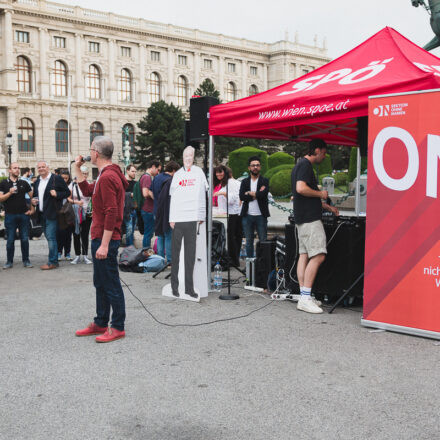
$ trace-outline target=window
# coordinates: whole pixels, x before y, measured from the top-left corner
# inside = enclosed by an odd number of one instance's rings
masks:
[[[67,96],[67,69],[65,64],[59,60],[55,61],[54,69],[52,77],[52,96]]]
[[[134,127],[132,124],[128,123],[122,127],[122,144],[124,147],[124,143],[126,139],[126,134],[125,134],[128,128],[128,138],[130,149],[131,154],[134,154],[135,150],[135,146],[134,144],[135,138],[135,134]]]
[[[236,69],[236,67],[235,63],[228,63],[228,72],[231,73],[235,73]]]
[[[159,75],[155,72],[150,73],[149,86],[150,101],[151,103],[155,103],[161,99],[160,94],[160,87],[161,87]]]
[[[30,39],[29,36],[29,32],[23,31],[15,31],[15,38],[16,42],[25,43],[29,43]]]
[[[97,136],[103,136],[104,134],[104,129],[102,123],[96,121],[92,123],[90,127],[90,146],[92,143],[93,139]]]
[[[66,38],[57,36],[54,36],[53,39],[54,46],[58,48],[65,48],[66,46]]]
[[[233,101],[237,99],[237,90],[236,85],[232,82],[228,82],[227,87],[226,93],[228,102]]]
[[[124,57],[131,57],[131,49],[132,48],[128,47],[121,46],[121,56]]]
[[[155,51],[151,51],[151,61],[158,62],[160,62],[160,52]]]
[[[17,91],[25,93],[31,93],[31,67],[29,62],[26,57],[22,56],[18,56],[16,60],[16,64],[15,66],[17,74]]]
[[[20,121],[20,125],[18,128],[18,132],[17,136],[18,140],[18,152],[35,152],[34,135],[34,124],[30,119],[26,118],[22,118]]]
[[[185,77],[183,76],[179,76],[178,79],[177,84],[177,88],[178,106],[179,106],[183,107],[187,105],[187,81]]]
[[[258,68],[255,66],[250,66],[250,75],[253,76],[257,76],[258,72]]]
[[[186,66],[187,64],[187,56],[183,55],[178,55],[178,64],[181,65]]]
[[[68,125],[66,120],[59,120],[56,125],[55,138],[56,136],[56,152],[59,153],[67,153],[68,151],[68,140],[69,134],[68,129]]]
[[[251,86],[250,84],[249,91],[249,96],[252,96],[258,94],[258,89],[256,85],[252,84]]]
[[[89,52],[99,53],[100,51],[100,43],[96,42],[91,42],[89,41],[88,45],[89,49]]]
[[[93,99],[97,100],[101,99],[101,77],[99,68],[95,65],[91,64],[93,65],[89,65],[88,73],[86,79],[87,95],[89,99]]]
[[[309,73],[309,70],[307,69],[302,69],[302,74],[304,75]]]
[[[212,70],[212,60],[210,59],[204,59],[204,67],[205,69]]]
[[[121,70],[121,75],[119,81],[119,100],[122,101],[131,101],[132,99],[132,80],[130,71],[125,68]]]

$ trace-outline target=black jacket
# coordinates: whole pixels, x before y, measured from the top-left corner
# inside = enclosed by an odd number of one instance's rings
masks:
[[[38,177],[33,186],[34,187],[33,196],[43,200],[43,209],[42,216],[50,220],[57,220],[57,212],[61,209],[63,200],[70,196],[70,191],[62,177],[54,174],[52,174],[46,187],[44,194],[42,195],[38,194],[38,189],[40,181],[40,177]],[[54,188],[57,194],[57,197],[52,197],[50,192]],[[38,215],[41,215],[38,205],[36,208]]]
[[[163,185],[159,195],[157,208],[155,222],[155,232],[156,236],[161,236],[165,234],[170,228],[169,222],[170,202],[170,189],[172,178],[170,177]]]
[[[257,184],[257,188],[256,197],[262,215],[266,218],[270,216],[268,205],[269,180],[261,176],[259,176]],[[240,190],[240,198],[243,202],[241,212],[241,217],[247,215],[249,202],[254,200],[251,196],[244,194],[250,190],[250,177],[244,179],[241,183]],[[264,186],[264,190],[260,191],[260,188]]]

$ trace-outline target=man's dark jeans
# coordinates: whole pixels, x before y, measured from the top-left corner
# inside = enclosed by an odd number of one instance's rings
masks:
[[[254,257],[254,234],[256,228],[258,236],[260,241],[266,241],[267,237],[267,218],[262,215],[245,215],[242,219],[243,229],[246,240],[246,254],[248,258]]]
[[[15,250],[15,234],[18,227],[19,230],[19,236],[21,244],[22,259],[23,263],[29,261],[29,216],[24,214],[13,214],[7,213],[5,216],[5,226],[7,237],[7,263],[13,263],[14,256]]]
[[[118,264],[117,259],[120,240],[111,240],[108,249],[108,254],[106,259],[96,259],[96,250],[101,246],[101,239],[93,239],[91,243],[91,247],[94,269],[93,279],[96,290],[96,311],[97,315],[94,319],[95,324],[101,327],[107,327],[110,316],[110,306],[112,309],[112,314],[111,327],[121,331],[124,331],[125,313],[125,300],[119,277]]]

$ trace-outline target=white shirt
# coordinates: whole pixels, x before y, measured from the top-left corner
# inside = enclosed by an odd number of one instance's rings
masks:
[[[169,222],[178,222],[205,221],[206,215],[206,192],[208,188],[208,184],[205,176],[201,168],[193,165],[189,169],[181,168],[174,174],[170,188],[170,195],[171,197]]]
[[[254,201],[249,202],[248,209],[248,215],[254,215],[252,216],[262,215],[259,207],[257,199],[253,200]],[[250,182],[250,191],[254,192],[258,191],[257,190],[258,179],[254,180],[251,177]]]
[[[228,210],[230,215],[240,214],[241,208],[241,204],[239,196],[240,186],[240,182],[235,179],[231,178],[228,181],[227,188],[229,193],[228,196]],[[222,213],[226,213],[226,202],[227,200],[225,196],[220,195],[218,198],[218,210]],[[226,186],[222,187],[220,191],[226,191]]]
[[[44,194],[48,183],[50,178],[51,178],[51,173],[49,173],[46,178],[42,178],[40,175],[40,180],[38,188],[39,209],[41,213],[43,210],[43,204]]]

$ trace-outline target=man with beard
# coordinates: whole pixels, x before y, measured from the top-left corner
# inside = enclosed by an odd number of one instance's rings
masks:
[[[261,164],[259,156],[251,156],[248,161],[249,177],[243,180],[241,183],[239,195],[243,202],[241,212],[244,233],[246,240],[246,256],[251,259],[254,255],[254,234],[256,229],[260,241],[265,241],[267,237],[267,219],[270,215],[268,205],[269,181],[260,175],[261,169]]]

